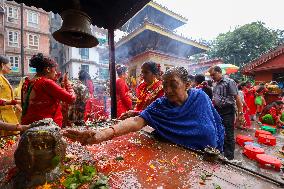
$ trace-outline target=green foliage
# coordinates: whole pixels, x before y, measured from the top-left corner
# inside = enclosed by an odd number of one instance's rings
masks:
[[[90,189],[107,189],[109,188],[108,183],[108,177],[104,176],[101,176],[94,184],[90,186]]]
[[[278,30],[273,30],[265,27],[264,23],[260,22],[252,22],[252,23],[244,25],[226,33],[221,34],[217,37],[208,53],[210,58],[222,58],[225,63],[229,63],[234,64],[241,67],[245,64],[259,57],[263,53],[275,47],[284,42],[284,31]]]
[[[93,178],[96,174],[97,173],[95,168],[91,166],[89,166],[83,165],[83,169],[82,171],[78,170],[74,170],[72,175],[71,173],[62,184],[68,189],[75,189],[79,187],[82,184],[92,181]]]
[[[280,119],[283,123],[284,120],[284,112],[283,112]]]
[[[267,124],[274,125],[274,121],[272,115],[271,114],[267,114],[262,117],[262,122]]]

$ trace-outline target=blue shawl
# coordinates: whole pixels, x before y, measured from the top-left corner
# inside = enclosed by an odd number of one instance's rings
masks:
[[[193,89],[188,91],[188,98],[184,104],[180,106],[174,106],[168,101],[166,97],[162,97],[156,100],[143,111],[139,114],[146,121],[148,125],[155,129],[158,134],[162,137],[174,143],[190,148],[198,150],[203,150],[207,146],[215,147],[221,151],[223,151],[224,135],[224,129],[221,118],[213,106],[208,96],[201,90]]]

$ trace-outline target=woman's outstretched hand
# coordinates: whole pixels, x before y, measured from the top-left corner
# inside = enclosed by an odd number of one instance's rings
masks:
[[[139,115],[139,112],[138,111],[130,110],[126,112],[121,115],[118,119],[120,120],[124,120],[130,117],[134,117]]]
[[[97,141],[96,136],[97,133],[95,131],[91,130],[86,130],[82,131],[71,129],[65,129],[67,130],[62,130],[62,132],[63,136],[64,136],[71,139],[71,140],[78,141],[83,145],[92,144],[98,143],[100,141]]]

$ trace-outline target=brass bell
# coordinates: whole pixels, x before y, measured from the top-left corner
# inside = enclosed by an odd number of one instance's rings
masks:
[[[69,9],[64,11],[60,14],[63,20],[63,23],[61,28],[53,33],[53,36],[55,40],[66,45],[79,48],[90,48],[98,45],[99,44],[98,39],[94,36],[92,34],[90,26],[91,26],[91,18],[85,13],[81,11],[73,9]]]

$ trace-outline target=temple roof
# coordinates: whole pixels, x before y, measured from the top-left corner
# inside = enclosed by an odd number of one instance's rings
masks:
[[[279,46],[273,49],[272,49],[266,53],[265,53],[258,58],[248,63],[242,68],[242,72],[246,74],[251,74],[264,64],[269,62],[281,55],[284,54],[284,44],[283,44]],[[284,63],[282,63],[282,67],[284,67]]]
[[[116,44],[116,50],[117,48],[116,54],[118,59],[123,58],[128,58],[134,56],[143,52],[147,50],[155,50],[170,54],[173,54],[177,56],[187,58],[192,55],[195,54],[207,51],[209,48],[206,46],[192,40],[176,34],[171,31],[148,22],[146,22],[131,33],[119,40]]]
[[[92,20],[92,24],[106,29],[115,29],[119,28],[149,2],[151,0],[71,0],[28,0],[14,0],[18,3],[23,3],[28,6],[33,6],[37,8],[41,8],[48,12],[51,11],[54,13],[60,13],[65,10],[70,9],[79,9],[86,13],[90,16]]]
[[[170,30],[173,30],[187,23],[188,20],[184,17],[174,12],[159,4],[155,2],[151,1],[141,10],[132,18],[126,23],[122,26],[121,30],[128,32],[132,32],[134,30],[142,23],[146,20],[155,24],[158,24]]]

